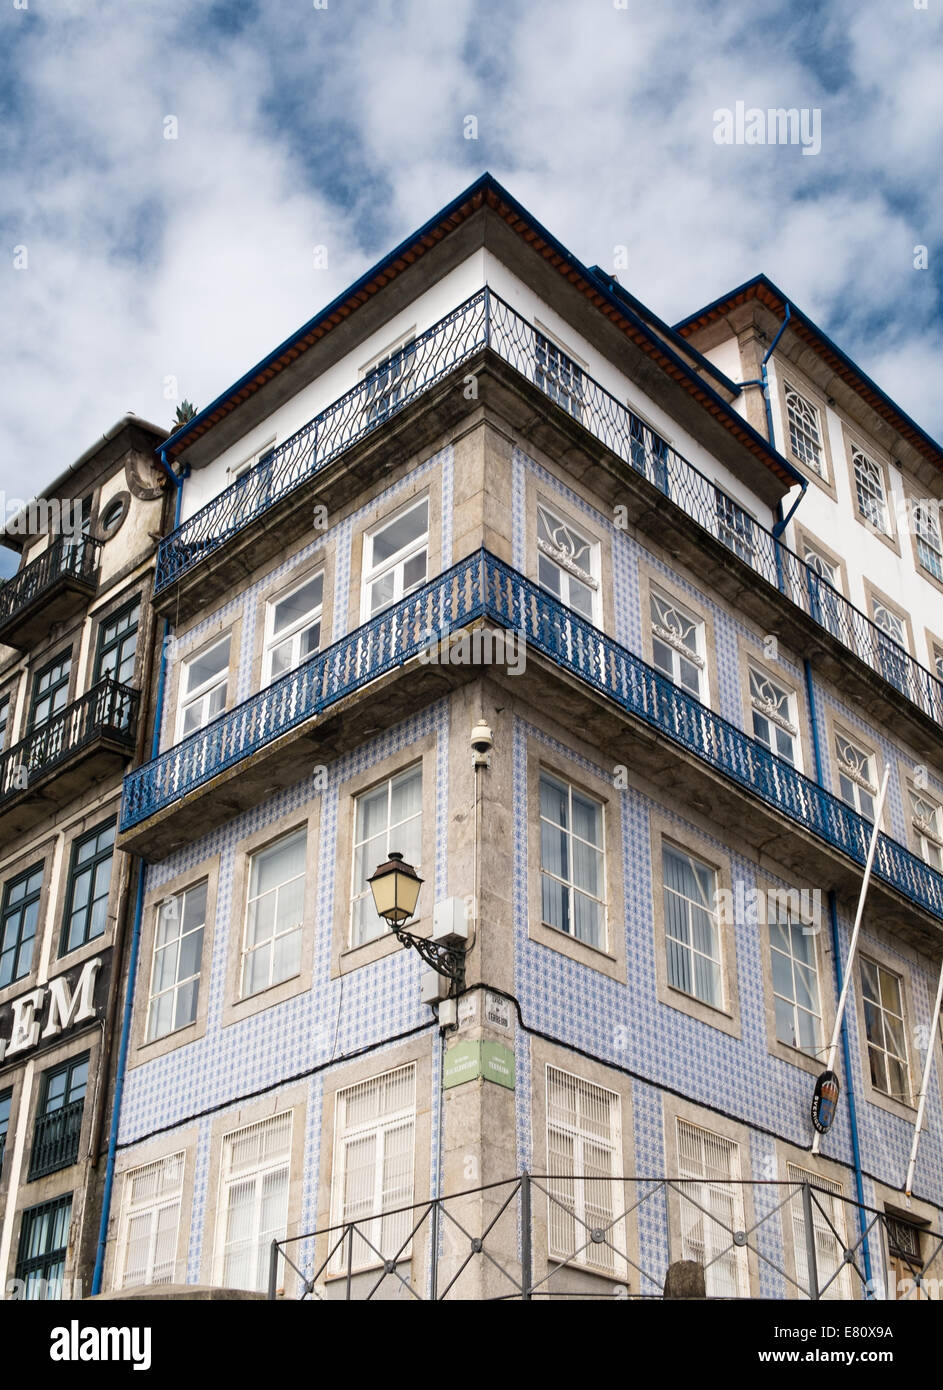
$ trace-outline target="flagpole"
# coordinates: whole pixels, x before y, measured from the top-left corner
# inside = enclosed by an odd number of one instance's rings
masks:
[[[936,1036],[943,998],[943,966],[942,964],[930,1027],[927,1051],[915,1124],[914,1135],[904,1186],[905,1196],[910,1197],[912,1188],[920,1136],[925,1110],[934,1051],[934,1041]]]
[[[852,979],[852,969],[856,952],[865,903],[880,831],[880,825],[889,781],[890,765],[885,764],[873,825],[868,854],[864,871],[854,926],[847,960],[845,964],[843,984],[838,1004],[825,1071],[834,1071],[834,1067],[844,1012]],[[816,1131],[810,1153],[817,1155],[819,1151],[821,1134]]]

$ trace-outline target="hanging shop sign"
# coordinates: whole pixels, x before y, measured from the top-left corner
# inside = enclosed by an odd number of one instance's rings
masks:
[[[840,1090],[840,1084],[837,1074],[828,1070],[820,1074],[816,1082],[811,1108],[812,1123],[818,1133],[823,1134],[829,1130],[835,1117]]]

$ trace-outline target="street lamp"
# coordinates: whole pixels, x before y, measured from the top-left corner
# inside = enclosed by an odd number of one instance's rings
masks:
[[[402,927],[415,915],[420,889],[423,882],[412,865],[404,862],[402,854],[396,851],[390,851],[388,861],[377,868],[368,881],[378,915],[385,920],[393,933],[402,944],[413,948],[432,969],[450,981],[450,996],[461,993],[464,988],[464,951],[456,946],[422,938],[405,931]]]

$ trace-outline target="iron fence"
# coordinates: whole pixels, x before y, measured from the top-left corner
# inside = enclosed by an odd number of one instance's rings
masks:
[[[0,756],[0,802],[29,786],[32,781],[63,763],[98,738],[106,734],[132,745],[139,701],[139,692],[110,678],[102,678],[95,686],[42,724]]]
[[[33,1180],[57,1171],[74,1163],[78,1155],[84,1104],[84,1100],[80,1099],[45,1115],[37,1116],[30,1159],[28,1180]]]
[[[120,826],[125,831],[348,695],[429,648],[432,643],[479,617],[515,632],[526,646],[541,653],[793,821],[862,866],[866,861],[872,824],[846,804],[707,707],[593,625],[484,549],[461,561],[416,592],[146,764],[131,771],[125,779]],[[888,835],[880,834],[875,860],[874,875],[937,917],[943,918],[943,876]]]
[[[687,1260],[703,1268],[703,1297],[723,1299],[866,1299],[890,1297],[912,1300],[943,1298],[943,1234],[929,1227],[918,1230],[909,1255],[897,1252],[899,1218],[851,1200],[813,1180],[771,1181],[694,1178],[537,1175],[526,1172],[500,1182],[330,1224],[270,1243],[268,1295],[319,1301],[482,1299],[512,1301],[614,1297],[641,1299],[663,1297],[668,1267]]]
[[[0,627],[37,600],[63,577],[73,577],[93,586],[98,567],[101,542],[81,532],[78,536],[61,536],[51,543],[43,553],[7,581],[0,589]]]
[[[667,442],[637,415],[573,362],[503,299],[486,286],[410,343],[381,385],[371,376],[349,390],[164,539],[158,549],[155,593],[179,579],[264,512],[334,460],[341,452],[386,422],[487,347],[534,385],[641,477],[807,615],[937,723],[943,725],[943,682]]]

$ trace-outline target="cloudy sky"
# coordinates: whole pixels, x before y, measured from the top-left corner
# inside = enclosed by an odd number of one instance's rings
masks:
[[[0,255],[0,488],[8,499],[29,498],[128,410],[167,425],[176,409],[167,381],[200,407],[487,168],[582,260],[611,268],[616,246],[629,248],[621,282],[671,322],[763,270],[931,433],[943,436],[943,328],[940,323],[943,114],[943,0],[471,0],[270,0],[191,5],[170,0],[5,0],[0,21]],[[821,152],[808,157],[796,146],[717,145],[714,112],[750,106],[820,109]],[[914,269],[916,246],[927,246],[929,270]],[[315,268],[317,245],[328,247],[328,268]],[[465,139],[470,114],[477,118],[477,139]]]

